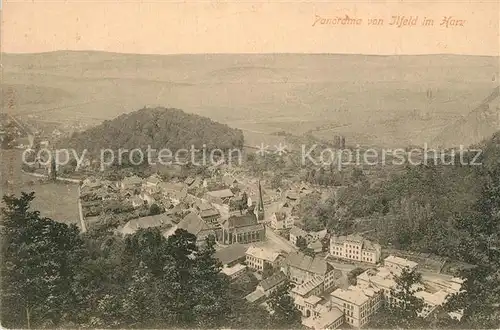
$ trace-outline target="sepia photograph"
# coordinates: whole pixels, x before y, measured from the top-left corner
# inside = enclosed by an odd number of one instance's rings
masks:
[[[0,0],[0,70],[1,74],[0,127],[0,326],[10,329],[500,329],[500,1],[355,0],[351,1],[296,0]]]

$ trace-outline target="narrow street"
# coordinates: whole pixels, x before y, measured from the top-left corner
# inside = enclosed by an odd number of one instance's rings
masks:
[[[266,239],[270,242],[268,243],[273,243],[277,249],[282,250],[288,253],[293,252],[298,250],[298,248],[281,236],[268,227],[266,229]]]

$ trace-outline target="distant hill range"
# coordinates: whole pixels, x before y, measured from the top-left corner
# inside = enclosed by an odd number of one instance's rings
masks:
[[[442,132],[433,140],[432,145],[443,147],[457,147],[461,145],[466,146],[478,143],[489,138],[496,132],[500,130],[500,86],[497,86],[485,99],[481,101],[479,105],[467,115],[463,117],[444,128]]]
[[[179,109],[157,107],[155,108],[146,108],[130,113],[121,115],[112,120],[106,120],[101,124],[79,133],[75,133],[69,138],[58,143],[58,147],[72,148],[78,150],[86,149],[90,152],[97,153],[101,150],[106,149],[117,150],[121,148],[130,150],[138,148],[145,150],[149,146],[153,149],[160,149],[167,148],[173,152],[180,149],[186,149],[190,150],[191,146],[201,150],[205,144],[207,150],[219,149],[226,150],[233,148],[241,148],[243,144],[243,133],[238,129],[234,129],[205,117],[193,114],[189,114]]]

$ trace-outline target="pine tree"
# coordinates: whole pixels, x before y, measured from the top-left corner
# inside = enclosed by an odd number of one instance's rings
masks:
[[[73,310],[76,299],[72,287],[72,281],[75,274],[74,266],[80,262],[83,250],[78,228],[74,225],[70,226],[41,217],[38,211],[29,211],[30,205],[34,198],[34,193],[23,193],[19,198],[12,196],[4,196],[3,201],[5,206],[2,210],[3,221],[2,234],[2,322],[4,326],[13,327],[54,326],[64,321],[68,321],[68,314]]]
[[[419,315],[422,311],[424,307],[424,302],[422,298],[415,296],[416,293],[423,290],[421,286],[421,274],[406,267],[402,269],[401,274],[394,277],[397,286],[391,290],[391,296],[392,302],[390,306],[391,313],[395,316],[398,321],[398,325],[404,328],[414,328],[418,324],[422,322],[422,319]]]
[[[274,328],[297,328],[301,326],[301,312],[297,308],[294,303],[293,298],[288,294],[291,288],[291,284],[289,282],[285,282],[269,296],[268,303],[272,311],[271,321]]]

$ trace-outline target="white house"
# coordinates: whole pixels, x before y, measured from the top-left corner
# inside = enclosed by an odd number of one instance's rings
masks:
[[[256,247],[251,245],[246,252],[246,263],[248,268],[254,270],[262,272],[265,267],[269,266],[270,268],[274,268],[277,266],[277,262],[280,255],[279,253],[274,251],[267,248]]]
[[[330,239],[330,253],[333,257],[343,259],[374,264],[379,262],[381,255],[381,245],[373,243],[365,239],[358,235],[349,235],[347,236],[332,236]]]
[[[292,228],[294,223],[294,220],[290,213],[284,211],[280,211],[278,212],[274,212],[271,217],[270,223],[270,227],[275,230],[288,229]]]

